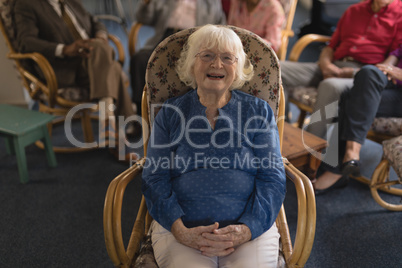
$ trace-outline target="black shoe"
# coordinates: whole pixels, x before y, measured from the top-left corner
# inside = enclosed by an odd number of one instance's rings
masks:
[[[341,165],[341,167],[342,175],[348,177],[351,175],[354,176],[360,176],[360,161],[358,160],[352,159],[352,160],[345,162]]]
[[[324,189],[315,189],[315,195],[322,195],[326,193],[335,189],[343,188],[346,187],[349,181],[349,177],[347,176],[342,175],[334,184]]]

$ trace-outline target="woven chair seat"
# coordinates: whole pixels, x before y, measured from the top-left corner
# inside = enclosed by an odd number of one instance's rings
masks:
[[[377,133],[386,134],[392,136],[398,136],[402,135],[402,118],[391,117],[387,118],[379,117],[377,119],[376,117],[371,127],[372,130]]]
[[[402,135],[399,136],[388,140],[383,141],[383,146],[384,156],[391,164],[391,165],[397,174],[398,176],[399,181],[402,185]]]
[[[300,86],[292,89],[290,93],[290,98],[298,101],[307,106],[312,107],[313,107],[316,101],[318,92],[316,87],[304,87]]]

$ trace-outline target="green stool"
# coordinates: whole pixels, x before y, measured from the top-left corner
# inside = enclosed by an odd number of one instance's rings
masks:
[[[6,141],[6,147],[7,153],[16,155],[17,159],[19,173],[21,182],[24,183],[28,182],[28,172],[26,160],[25,149],[26,146],[31,144],[38,140],[42,140],[44,144],[49,167],[53,167],[57,166],[57,163],[50,139],[47,127],[47,123],[54,119],[53,115],[46,114],[39,112],[4,104],[0,104],[0,137],[4,137]]]

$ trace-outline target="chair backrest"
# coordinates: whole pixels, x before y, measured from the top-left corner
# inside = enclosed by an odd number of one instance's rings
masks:
[[[144,95],[146,104],[149,108],[152,104],[160,104],[170,98],[183,95],[191,89],[181,82],[175,70],[175,63],[179,59],[181,51],[189,35],[199,28],[191,28],[179,32],[167,38],[158,45],[151,56],[148,63],[146,74],[146,86],[144,89],[145,93]],[[254,67],[255,73],[253,79],[246,83],[239,90],[260,98],[268,102],[278,120],[279,114],[279,107],[281,84],[279,61],[274,51],[258,36],[250,31],[232,26],[230,26],[241,38],[245,51]],[[148,122],[153,123],[150,111],[142,114],[148,116]]]

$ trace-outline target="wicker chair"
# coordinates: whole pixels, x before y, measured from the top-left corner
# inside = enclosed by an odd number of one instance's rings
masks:
[[[277,53],[279,60],[286,60],[287,49],[290,38],[294,36],[294,31],[292,30],[292,26],[298,0],[279,0],[285,12],[286,20],[282,30],[281,45]],[[129,38],[128,50],[129,48],[129,56],[133,56],[138,48],[138,34],[143,24],[134,21],[130,29]]]
[[[141,173],[145,159],[140,159],[135,164],[119,175],[111,182],[107,191],[104,206],[104,227],[105,241],[108,253],[115,266],[120,267],[158,267],[153,262],[152,247],[149,243],[149,227],[152,220],[147,210],[143,196],[131,236],[126,249],[123,242],[121,222],[122,203],[125,190],[129,182]],[[153,117],[148,108],[152,104],[159,104],[172,97],[181,95],[190,90],[179,79],[174,69],[175,64],[180,54],[181,50],[189,35],[198,28],[192,28],[177,33],[167,38],[159,44],[153,53],[148,63],[146,77],[147,82],[144,90],[142,102],[143,128],[143,137],[149,137],[150,127]],[[309,256],[312,248],[315,232],[316,213],[314,192],[310,180],[285,159],[284,160],[286,173],[288,178],[295,183],[298,201],[298,214],[297,229],[293,247],[283,205],[276,220],[281,236],[281,254],[283,262],[281,266],[296,267],[303,267]],[[273,50],[265,44],[263,40],[251,32],[240,28],[232,27],[242,40],[246,52],[254,65],[256,75],[251,81],[247,82],[241,90],[249,94],[254,95],[268,102],[276,115],[281,144],[283,133],[284,96],[280,78],[279,62]],[[151,260],[151,264],[145,264],[146,260]]]
[[[8,58],[13,60],[18,71],[24,87],[28,92],[31,98],[38,102],[40,111],[57,116],[57,118],[48,125],[51,135],[53,126],[64,122],[66,116],[72,108],[78,105],[90,102],[89,99],[89,94],[83,94],[84,91],[77,88],[58,88],[57,80],[53,69],[45,57],[38,53],[19,53],[16,41],[15,25],[12,19],[12,8],[14,0],[0,0],[0,28],[9,49]],[[54,152],[78,152],[98,148],[98,145],[90,145],[94,141],[94,137],[91,123],[91,119],[98,119],[93,115],[96,110],[96,105],[88,105],[89,108],[81,109],[75,113],[74,119],[80,119],[83,132],[85,146],[77,147],[69,146],[63,147],[53,146]],[[116,36],[108,34],[109,39],[112,43],[117,53],[117,59],[123,66],[125,57],[124,48],[120,40]],[[31,70],[26,68],[26,64],[21,63],[28,61],[33,64],[37,65],[45,77],[45,82],[36,76]],[[41,142],[36,143],[41,148],[45,148]]]

